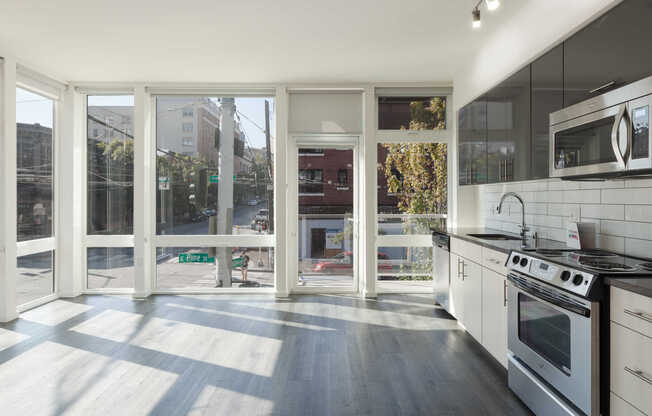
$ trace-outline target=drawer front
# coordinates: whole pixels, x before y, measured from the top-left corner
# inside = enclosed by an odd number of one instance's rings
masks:
[[[450,247],[451,252],[474,262],[478,264],[482,264],[482,246],[472,243],[456,238],[451,238]]]
[[[610,395],[610,414],[614,416],[647,416],[641,412],[619,397],[612,392]]]
[[[652,339],[635,332],[616,323],[611,322],[611,366],[610,370],[611,380],[611,391],[647,415],[652,415]]]
[[[611,287],[611,303],[610,308],[611,320],[645,335],[652,338],[652,298],[644,296],[614,287]]]
[[[483,266],[492,270],[502,275],[508,275],[508,270],[505,265],[509,254],[486,248],[483,248]]]

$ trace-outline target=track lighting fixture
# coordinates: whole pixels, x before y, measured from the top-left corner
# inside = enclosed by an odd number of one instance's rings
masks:
[[[488,10],[491,11],[496,10],[500,5],[500,0],[480,0],[472,10],[472,28],[476,29],[481,27],[481,22],[480,7],[484,1]]]

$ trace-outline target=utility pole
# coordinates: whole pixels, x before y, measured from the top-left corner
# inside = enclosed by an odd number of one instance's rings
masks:
[[[273,192],[273,186],[269,186],[273,184],[273,175],[271,151],[270,124],[269,102],[265,99],[265,127],[266,149],[266,155],[268,174],[270,180],[268,184],[266,184],[266,189],[268,212],[268,233],[273,233],[274,229],[274,215]]]
[[[219,125],[221,129],[219,144],[219,174],[217,208],[215,230],[217,235],[230,235],[233,231],[232,219],[233,207],[234,173],[235,110],[236,111],[234,98],[222,98],[220,121]],[[216,285],[224,287],[232,287],[232,249],[228,247],[221,247],[216,249],[216,256],[217,268]]]

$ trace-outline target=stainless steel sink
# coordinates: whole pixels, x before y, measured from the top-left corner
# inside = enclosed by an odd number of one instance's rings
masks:
[[[520,240],[521,238],[519,237],[511,236],[503,234],[493,234],[490,233],[486,234],[468,234],[468,236],[486,240]]]

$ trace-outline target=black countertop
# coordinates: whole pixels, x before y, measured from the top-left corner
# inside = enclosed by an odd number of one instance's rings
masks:
[[[458,228],[445,231],[444,232],[453,237],[474,243],[487,248],[506,253],[508,253],[512,250],[517,250],[522,249],[520,237],[518,234],[487,228]],[[565,243],[551,240],[539,238],[537,248],[550,249],[562,249],[567,248]],[[503,234],[519,238],[519,240],[486,240],[471,236],[468,234]],[[530,238],[527,243],[532,244],[532,240]],[[527,247],[532,249],[532,246]]]
[[[487,228],[458,228],[440,232],[444,232],[453,237],[461,239],[487,248],[506,253],[508,253],[512,250],[518,250],[522,249],[520,240],[483,240],[468,234],[504,234],[512,236],[519,237],[518,234]],[[603,280],[605,284],[619,288],[649,297],[652,297],[652,278],[646,277],[605,277]],[[567,248],[565,243],[552,240],[543,239],[539,239],[537,248],[550,249],[563,249]],[[528,240],[530,244],[533,242]]]
[[[616,287],[645,296],[652,298],[652,278],[647,277],[605,277],[604,280],[605,284]]]

